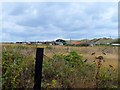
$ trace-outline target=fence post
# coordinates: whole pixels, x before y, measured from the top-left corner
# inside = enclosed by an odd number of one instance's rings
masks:
[[[41,83],[42,71],[42,67],[43,57],[44,49],[42,48],[37,48],[36,53],[36,58],[35,67],[35,71],[34,84],[34,90],[41,90]]]

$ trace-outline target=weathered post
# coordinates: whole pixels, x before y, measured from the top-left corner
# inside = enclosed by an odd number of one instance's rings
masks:
[[[34,86],[34,90],[41,90],[41,81],[42,73],[42,69],[43,55],[44,49],[42,48],[37,48],[36,53],[36,58],[35,67],[35,71],[34,84],[35,82]]]

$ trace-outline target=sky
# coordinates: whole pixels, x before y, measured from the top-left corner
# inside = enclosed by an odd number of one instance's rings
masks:
[[[59,38],[66,39],[72,39],[76,40],[85,39],[89,39],[107,37],[117,38],[118,36],[118,3],[116,2],[75,2],[31,2],[33,3],[27,2],[4,2],[0,8],[1,9],[2,7],[2,13],[1,11],[2,18],[0,18],[1,21],[2,19],[2,42],[7,42],[26,41],[50,41],[55,40]]]

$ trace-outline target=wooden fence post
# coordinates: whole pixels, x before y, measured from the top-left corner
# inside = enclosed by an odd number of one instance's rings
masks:
[[[42,67],[43,57],[44,49],[42,48],[37,48],[36,53],[36,58],[35,67],[35,71],[34,84],[34,90],[41,90],[41,85],[42,71]]]

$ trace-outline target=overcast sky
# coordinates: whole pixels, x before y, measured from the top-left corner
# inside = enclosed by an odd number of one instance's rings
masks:
[[[52,3],[54,2],[36,2],[32,3],[28,2],[18,3],[10,2],[12,3],[3,3],[2,6],[2,41],[6,42],[7,41],[41,41],[54,40],[58,38],[69,39],[88,39],[97,38],[108,37],[117,38],[118,36],[118,3],[116,2],[112,3],[108,2],[81,2],[74,3],[62,2]]]

